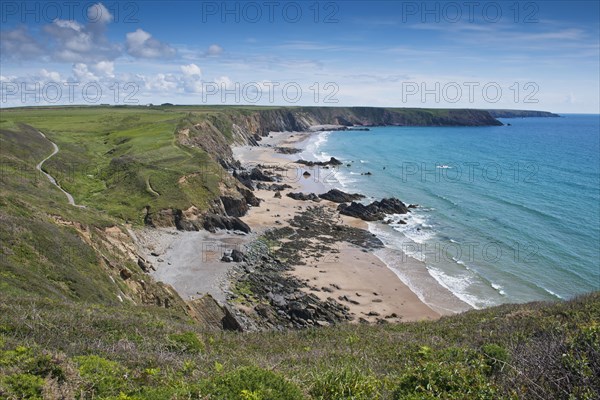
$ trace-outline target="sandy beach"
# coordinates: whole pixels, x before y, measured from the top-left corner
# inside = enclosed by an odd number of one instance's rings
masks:
[[[277,196],[275,191],[255,189],[254,194],[262,200],[260,207],[252,207],[241,219],[252,228],[252,234],[242,235],[223,231],[218,233],[178,231],[174,229],[142,229],[135,233],[142,254],[156,269],[151,273],[156,280],[172,285],[184,299],[189,300],[209,294],[223,304],[227,302],[231,293],[229,274],[236,264],[221,261],[222,254],[233,249],[241,250],[266,232],[288,226],[293,218],[316,206],[331,210],[338,225],[361,229],[369,234],[369,225],[360,219],[339,215],[336,211],[338,204],[325,200],[319,202],[294,200],[285,194],[293,192],[321,194],[333,188],[335,168],[313,167],[297,164],[298,154],[283,154],[276,152],[276,148],[285,147],[302,149],[316,132],[280,132],[271,134],[260,142],[260,146],[239,146],[233,148],[234,157],[245,167],[250,168],[260,164],[262,169],[281,176],[280,184],[290,185]],[[403,268],[420,273],[418,279],[431,280],[431,293],[417,295],[378,255],[386,250],[369,250],[343,240],[343,236],[331,248],[317,252],[307,249],[301,252],[300,262],[286,273],[306,284],[300,289],[324,302],[334,300],[346,308],[354,323],[387,321],[393,322],[435,319],[443,315],[469,309],[447,290],[436,283],[419,261],[410,259],[404,261]],[[311,243],[318,247],[320,238],[316,236]],[[442,308],[439,304],[449,305]],[[307,171],[311,176],[304,176]]]
[[[347,242],[341,242],[336,247],[336,251],[317,258],[308,253],[304,258],[305,265],[298,265],[291,274],[306,281],[309,286],[308,290],[324,301],[331,297],[348,307],[356,322],[363,320],[374,322],[383,318],[390,322],[409,321],[438,318],[444,310],[435,310],[424,303],[377,256]],[[299,156],[275,153],[274,147],[302,148],[313,133],[295,133],[274,133],[262,141],[260,147],[243,146],[234,148],[234,156],[243,164],[260,164],[285,168],[280,172],[284,177],[282,183],[293,187],[282,192],[282,198],[274,198],[274,191],[256,190],[255,195],[263,200],[260,207],[252,208],[246,216],[242,218],[255,232],[263,232],[269,228],[286,226],[293,216],[309,207],[317,204],[336,209],[338,204],[324,200],[318,203],[310,201],[298,201],[286,196],[287,192],[323,193],[332,188],[327,178],[335,172],[317,167],[312,168],[293,163]],[[368,230],[367,223],[359,219],[340,215],[340,222],[345,225]],[[306,170],[312,175],[306,179],[301,176]]]

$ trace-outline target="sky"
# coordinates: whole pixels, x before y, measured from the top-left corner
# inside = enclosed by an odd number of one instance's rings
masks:
[[[536,109],[563,113],[600,113],[600,1],[348,1],[276,0],[254,1],[118,1],[90,2],[65,0],[40,2],[4,1],[0,4],[0,107],[58,104],[226,104],[486,108]]]

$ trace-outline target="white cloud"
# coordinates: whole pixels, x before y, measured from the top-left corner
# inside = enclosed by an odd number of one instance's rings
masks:
[[[56,60],[66,62],[91,62],[117,58],[120,52],[118,46],[109,42],[104,33],[104,22],[91,23],[83,25],[75,21],[56,19],[50,24],[46,25],[43,29],[48,36],[49,42],[46,47],[51,57]]]
[[[40,72],[40,76],[43,81],[59,82],[61,81],[61,77],[59,73],[55,71],[47,71],[46,69],[42,69]]]
[[[98,77],[91,72],[89,70],[87,65],[83,63],[76,63],[73,67],[72,71],[75,77],[78,82],[82,82],[97,81]]]
[[[176,50],[167,44],[154,39],[151,34],[139,28],[134,32],[126,33],[126,40],[127,52],[134,57],[145,58],[165,58],[172,57],[176,54]]]
[[[209,46],[207,53],[210,56],[215,56],[220,54],[223,52],[223,48],[220,46],[216,44],[212,44],[214,45]]]
[[[184,75],[187,76],[201,76],[202,73],[200,68],[195,64],[191,63],[193,64],[186,65],[182,65],[180,68]]]
[[[25,27],[22,26],[12,30],[2,31],[0,35],[0,59],[12,58],[13,59],[28,59],[37,57],[43,55],[44,51],[43,47],[30,35]]]
[[[170,74],[164,74],[160,73],[150,78],[142,77],[145,82],[145,88],[149,90],[161,92],[172,92],[176,90],[178,86],[178,80],[174,75]]]
[[[108,77],[114,77],[114,62],[110,61],[101,61],[99,62],[93,66],[94,71],[99,74]]]
[[[101,3],[97,3],[87,8],[87,15],[88,19],[91,23],[95,23],[106,24],[112,22],[113,16],[105,6]]]

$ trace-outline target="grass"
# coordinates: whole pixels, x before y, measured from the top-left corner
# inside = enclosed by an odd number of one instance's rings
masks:
[[[144,307],[119,308],[52,301],[34,298],[8,299],[3,295],[0,310],[0,341],[3,345],[0,358],[1,392],[11,393],[7,379],[27,375],[37,376],[45,386],[62,384],[51,381],[53,376],[68,375],[62,386],[74,385],[75,392],[84,391],[85,397],[108,398],[122,393],[133,398],[161,399],[180,398],[197,393],[218,393],[222,390],[237,390],[238,398],[244,398],[241,392],[269,393],[268,387],[288,386],[293,394],[299,390],[304,398],[328,399],[417,398],[495,399],[500,398],[569,398],[569,394],[577,394],[575,398],[596,398],[600,391],[598,356],[600,352],[600,327],[596,319],[600,313],[600,294],[593,294],[570,302],[509,305],[443,318],[439,321],[371,326],[365,325],[345,325],[299,331],[248,333],[244,334],[206,331],[175,312]],[[254,378],[242,381],[249,368]],[[110,385],[103,385],[101,379],[111,379]],[[235,382],[232,389],[223,382]],[[554,358],[554,363],[543,362]]]

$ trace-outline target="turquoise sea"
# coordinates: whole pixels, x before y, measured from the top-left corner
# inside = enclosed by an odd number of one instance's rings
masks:
[[[600,115],[564,115],[559,118],[502,119],[506,126],[491,127],[375,127],[367,131],[326,132],[313,137],[306,148],[306,154],[318,159],[339,158],[351,166],[340,167],[328,182],[345,190],[366,194],[368,201],[390,196],[421,206],[408,216],[391,216],[389,225],[371,224],[370,229],[382,238],[389,250],[379,255],[421,298],[430,303],[443,302],[430,293],[436,290],[427,281],[434,281],[448,289],[464,302],[478,308],[509,302],[522,302],[558,298],[565,299],[600,288]],[[403,259],[402,252],[421,262],[419,268]]]

